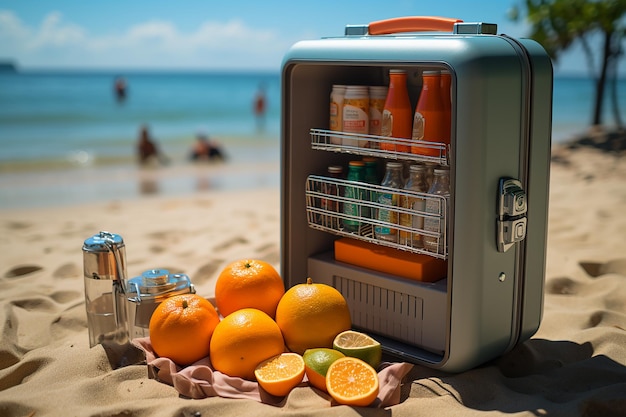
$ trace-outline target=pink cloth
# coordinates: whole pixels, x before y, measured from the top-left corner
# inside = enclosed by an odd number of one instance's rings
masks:
[[[222,397],[252,399],[264,403],[276,405],[282,402],[282,398],[269,395],[259,387],[257,382],[249,381],[236,377],[231,377],[213,369],[208,356],[189,366],[182,368],[166,357],[158,357],[152,348],[149,337],[134,340],[135,344],[145,352],[148,366],[158,369],[156,379],[173,386],[181,395],[195,399],[218,396]],[[408,363],[384,363],[380,366],[378,374],[380,388],[379,393],[372,407],[386,407],[400,403],[400,389],[402,380],[414,366]],[[306,375],[302,385],[307,383]]]

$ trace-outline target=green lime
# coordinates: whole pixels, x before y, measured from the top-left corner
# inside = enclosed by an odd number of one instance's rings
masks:
[[[308,349],[304,352],[303,357],[305,364],[305,372],[310,383],[310,384],[319,389],[326,391],[326,373],[331,364],[336,361],[336,360],[345,356],[343,353],[334,349],[326,348],[315,348],[311,349]]]
[[[367,334],[351,330],[343,332],[336,336],[333,343],[333,348],[341,352],[346,356],[358,358],[368,363],[375,369],[377,369],[381,362],[382,352],[381,344]]]

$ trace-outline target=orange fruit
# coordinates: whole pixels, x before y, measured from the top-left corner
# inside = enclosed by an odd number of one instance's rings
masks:
[[[280,329],[274,320],[263,311],[251,308],[245,308],[234,312],[223,318],[216,327],[210,342],[210,358],[214,369],[230,376],[243,378],[249,380],[255,380],[254,371],[258,364],[267,359],[284,352],[284,341]]]
[[[260,363],[256,368],[254,373],[258,383],[265,391],[272,395],[279,396],[285,396],[294,388],[302,382],[305,372],[305,365],[302,356],[294,353],[282,353]]]
[[[346,357],[338,359],[332,363],[328,369],[326,376],[326,384],[328,392],[337,403],[346,405],[366,407],[373,403],[377,396],[379,391],[379,385],[378,376],[376,370],[368,364],[360,359],[351,357]]]
[[[350,329],[351,325],[351,317],[346,301],[339,291],[329,285],[313,283],[311,278],[307,278],[307,283],[295,285],[286,292],[279,302],[276,312],[276,321],[282,332],[287,346],[290,350],[302,355],[305,350],[312,348],[332,348],[334,338],[343,331]]]
[[[235,311],[245,308],[255,308],[263,311],[274,319],[278,303],[285,292],[284,284],[282,279],[274,267],[265,261],[249,259],[242,259],[231,263],[224,268],[217,279],[215,289],[215,298],[217,307],[221,315],[225,317]]]
[[[310,384],[311,385],[327,393],[326,382],[326,376],[329,366],[336,360],[345,356],[343,353],[334,349],[324,348],[316,348],[312,349],[308,349],[304,352],[303,359],[305,363],[305,372]]]
[[[215,329],[219,322],[219,316],[211,302],[196,294],[183,294],[170,297],[159,304],[154,311],[149,322],[149,333],[152,346],[154,350],[159,356],[168,358],[180,365],[189,365],[203,358],[209,354],[210,341]]]

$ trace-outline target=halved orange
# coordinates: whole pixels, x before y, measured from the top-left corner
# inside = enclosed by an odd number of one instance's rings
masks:
[[[360,359],[352,357],[345,357],[338,359],[332,363],[328,369],[326,376],[326,383],[327,391],[337,403],[346,405],[366,407],[373,403],[377,396],[379,391],[379,384],[377,372],[372,366]]]
[[[289,352],[277,355],[262,362],[257,366],[254,373],[258,383],[267,393],[277,396],[285,396],[294,388],[303,381],[305,370],[305,364],[303,358],[298,354]]]

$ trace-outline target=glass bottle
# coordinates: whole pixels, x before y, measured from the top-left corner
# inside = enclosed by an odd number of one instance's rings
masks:
[[[413,229],[411,232],[400,230],[399,235],[399,243],[414,248],[423,248],[423,235],[416,231],[423,229],[423,214],[425,207],[425,199],[413,196],[405,195],[401,195],[401,207],[415,212],[416,214],[400,213],[400,225]],[[419,164],[410,165],[409,172],[409,178],[404,189],[421,193],[427,193],[429,188],[427,182],[425,165]]]
[[[357,200],[363,200],[363,189],[359,187],[347,185],[344,190],[344,195],[349,201],[344,202],[343,209],[343,213],[347,215],[359,218],[362,216],[361,209],[361,204],[358,204]],[[349,166],[347,179],[352,182],[363,182],[364,180],[365,163],[362,161],[355,161],[349,161]],[[358,232],[360,228],[361,223],[358,219],[343,217],[343,226],[346,231],[353,232]]]
[[[329,198],[321,198],[320,205],[325,212],[322,216],[322,225],[331,228],[335,230],[339,230],[340,222],[339,216],[342,211],[342,205],[337,198],[340,194],[339,188],[336,183],[328,182],[323,182],[321,188],[324,195],[332,196]],[[335,179],[341,179],[343,176],[343,167],[339,165],[332,165],[328,167],[328,177]]]
[[[411,139],[412,133],[412,109],[407,88],[407,74],[405,70],[397,69],[391,69],[389,72],[390,79],[389,86],[382,117],[381,136],[397,138]],[[399,145],[388,143],[381,143],[380,148],[388,151],[409,152],[409,145]]]
[[[444,121],[445,117],[441,91],[441,82],[440,71],[423,71],[423,84],[419,99],[414,113],[412,137],[413,141],[418,141],[436,142],[441,143],[445,134]],[[411,153],[429,156],[440,156],[440,150],[435,148],[431,148],[420,144],[414,144],[411,148]]]
[[[378,175],[378,164],[377,160],[373,157],[364,157],[363,162],[365,163],[365,167],[364,182],[369,184],[373,184],[378,185],[380,182]],[[377,201],[377,194],[375,191],[365,190],[364,194],[363,199],[367,201],[373,202]],[[363,217],[374,218],[375,214],[375,208],[365,205],[362,208]]]
[[[423,240],[425,249],[433,253],[446,254],[446,249],[443,238],[446,233],[448,200],[450,195],[450,186],[449,169],[442,167],[434,170],[434,177],[433,182],[428,192],[429,194],[437,196],[445,197],[445,199],[435,198],[428,198],[425,205],[425,212],[434,215],[425,217],[424,222],[424,230],[427,231],[437,233],[438,237],[424,235]],[[442,203],[447,206],[442,207]]]
[[[380,240],[388,241],[397,243],[398,239],[398,229],[393,227],[394,224],[398,224],[398,212],[392,209],[378,208],[377,220],[386,223],[383,225],[375,225],[375,237]],[[386,171],[381,186],[393,189],[401,189],[404,184],[402,175],[403,167],[402,162],[387,162],[386,167]],[[378,193],[378,203],[382,205],[391,206],[399,206],[399,194],[395,193],[391,190],[385,190]]]

